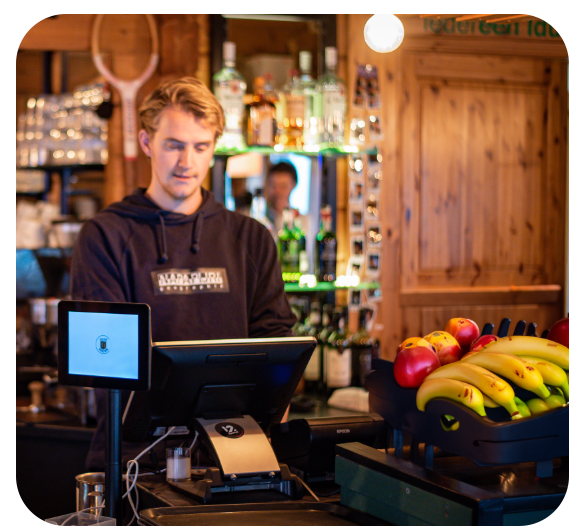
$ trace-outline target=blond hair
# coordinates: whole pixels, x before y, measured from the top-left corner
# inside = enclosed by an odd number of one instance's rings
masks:
[[[193,77],[185,77],[175,80],[167,81],[158,86],[153,92],[146,97],[139,109],[139,114],[142,128],[151,136],[155,133],[160,113],[167,107],[177,108],[190,113],[200,120],[212,126],[215,132],[215,140],[220,137],[224,128],[224,114],[221,106],[213,94],[204,83]]]

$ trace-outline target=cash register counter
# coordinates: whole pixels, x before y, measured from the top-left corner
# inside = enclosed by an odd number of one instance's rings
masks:
[[[554,460],[553,476],[542,479],[536,476],[535,464],[527,463],[504,466],[478,466],[466,458],[436,450],[431,468],[424,465],[423,448],[410,455],[409,441],[405,439],[402,457],[397,457],[392,449],[379,451],[358,443],[343,444],[338,452],[336,472],[337,482],[313,482],[309,485],[321,502],[317,502],[307,491],[301,500],[292,499],[277,491],[257,491],[218,493],[209,505],[203,505],[172,489],[165,481],[164,476],[139,476],[138,481],[140,524],[159,525],[175,524],[246,525],[335,525],[340,524],[381,525],[389,523],[407,525],[415,524],[468,525],[483,524],[510,525],[531,524],[547,517],[563,503],[568,484],[568,457]],[[20,495],[31,512],[42,519],[73,512],[75,508],[75,476],[86,471],[84,464],[94,427],[77,425],[72,422],[36,424],[17,422],[17,479]],[[327,407],[322,401],[315,410],[304,412],[291,412],[288,420],[315,417],[357,416],[361,413]],[[130,513],[126,505],[123,513]]]
[[[48,411],[40,414],[18,414],[16,425],[17,448],[16,461],[16,470],[18,491],[24,503],[32,513],[43,520],[75,511],[75,476],[86,472],[85,461],[95,427],[93,423],[84,426],[76,419],[54,412]],[[197,503],[176,492],[167,485],[163,477],[155,476],[141,476],[138,480],[140,496],[140,509],[150,508],[191,506]],[[265,502],[269,503],[288,502],[288,497],[278,492],[253,492],[218,495],[214,503],[229,502]],[[289,413],[289,420],[304,418],[354,416],[362,413],[330,407],[322,400],[318,400],[318,406],[312,410]],[[318,488],[318,493],[330,494],[340,488],[331,483]],[[339,501],[339,495],[335,494],[324,498],[332,502]],[[309,494],[299,501],[316,502]],[[18,405],[22,406],[27,404],[26,399],[18,398]],[[371,520],[365,516],[360,519],[365,524]],[[40,491],[38,484],[44,485]]]

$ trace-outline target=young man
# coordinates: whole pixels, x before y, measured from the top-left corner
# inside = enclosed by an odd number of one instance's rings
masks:
[[[264,192],[267,205],[267,216],[273,225],[277,233],[282,229],[282,213],[285,208],[290,208],[290,195],[297,184],[298,178],[296,169],[294,165],[287,161],[280,161],[269,168],[266,178]]]
[[[71,274],[71,295],[73,299],[147,303],[151,308],[152,341],[195,340],[288,336],[295,320],[286,297],[275,245],[270,232],[256,220],[227,210],[215,201],[214,196],[201,186],[208,172],[216,141],[222,132],[224,124],[223,110],[213,95],[199,80],[184,78],[162,84],[149,95],[140,108],[141,130],[139,134],[140,146],[151,162],[151,181],[147,189],[141,189],[103,210],[84,225],[74,249]],[[104,469],[104,403],[101,391],[98,395],[98,424],[87,462],[89,469]],[[142,449],[141,445],[124,444],[124,462],[137,455]]]

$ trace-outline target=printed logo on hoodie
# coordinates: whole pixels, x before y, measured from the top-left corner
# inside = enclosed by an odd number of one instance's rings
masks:
[[[151,272],[155,295],[194,294],[220,292],[229,292],[229,287],[225,268],[199,268],[194,270],[184,269],[171,269]]]

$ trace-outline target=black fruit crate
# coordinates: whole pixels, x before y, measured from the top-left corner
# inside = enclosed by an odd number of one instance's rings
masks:
[[[379,414],[396,431],[410,434],[415,440],[467,458],[479,465],[503,465],[537,461],[538,476],[550,476],[552,471],[552,458],[569,456],[569,405],[539,415],[512,421],[495,421],[487,417],[482,417],[463,405],[446,399],[435,399],[426,404],[426,411],[420,411],[416,405],[417,389],[402,388],[396,383],[393,372],[393,363],[385,360],[374,360],[372,366],[373,370],[367,377],[365,386],[369,393],[370,411]],[[452,415],[459,423],[458,430],[445,430],[442,423],[444,415]]]

